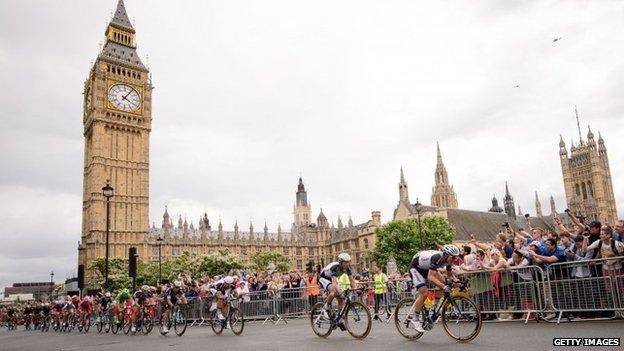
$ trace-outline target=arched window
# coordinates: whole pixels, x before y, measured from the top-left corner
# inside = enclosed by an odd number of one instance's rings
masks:
[[[369,243],[368,239],[365,239],[363,240],[364,244],[364,248],[367,249],[369,248]]]
[[[588,181],[587,184],[588,185],[589,195],[593,197],[594,195],[593,186],[591,181]]]
[[[576,195],[579,196],[581,195],[579,184],[577,184],[579,183],[575,184]]]
[[[586,184],[583,182],[581,185],[583,195],[583,199],[587,199],[587,193]]]

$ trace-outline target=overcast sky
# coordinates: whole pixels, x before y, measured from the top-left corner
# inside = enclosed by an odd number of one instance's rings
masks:
[[[506,179],[518,205],[534,214],[534,191],[539,191],[546,214],[551,193],[561,211],[566,207],[558,153],[559,133],[568,142],[578,139],[573,105],[577,103],[584,135],[589,124],[606,139],[619,214],[624,214],[624,173],[619,166],[624,160],[624,98],[624,2],[605,1],[329,1],[182,1],[126,0],[126,7],[137,31],[138,51],[152,71],[154,85],[150,164],[150,220],[160,224],[165,203],[173,215],[181,214],[194,222],[205,211],[215,225],[220,216],[228,230],[237,217],[241,228],[248,228],[250,217],[259,229],[266,218],[270,229],[290,226],[298,176],[303,176],[315,219],[320,206],[331,220],[351,215],[356,223],[369,219],[371,210],[381,210],[383,222],[390,220],[398,197],[399,168],[403,165],[412,199],[429,204],[435,169],[435,141],[439,140],[447,169],[461,208],[487,210],[492,194],[502,197]],[[0,287],[16,281],[48,280],[51,269],[59,281],[76,270],[81,218],[83,150],[82,89],[91,61],[95,59],[116,0],[84,1],[39,1],[5,0],[0,3],[0,139],[2,171],[0,175]]]

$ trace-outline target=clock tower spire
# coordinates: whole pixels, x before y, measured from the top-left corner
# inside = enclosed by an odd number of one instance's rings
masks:
[[[108,179],[115,192],[110,199],[109,253],[112,258],[126,258],[128,246],[137,246],[139,257],[148,257],[149,247],[145,241],[149,228],[149,141],[152,121],[151,114],[152,87],[148,70],[137,55],[136,32],[128,17],[124,1],[119,0],[114,15],[105,31],[106,41],[90,71],[84,85],[83,125],[84,149],[82,232],[78,256],[79,263],[88,268],[93,260],[104,257],[106,237],[106,199],[101,192]],[[93,272],[86,271],[87,284],[92,288],[95,284]]]

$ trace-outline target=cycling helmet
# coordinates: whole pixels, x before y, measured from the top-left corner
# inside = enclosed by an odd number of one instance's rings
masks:
[[[147,285],[143,285],[141,288],[141,290],[146,291],[150,289],[151,288]]]
[[[174,282],[174,287],[178,288],[182,287],[182,282],[178,280],[177,280],[175,281]]]
[[[106,292],[105,295],[105,297],[110,298],[111,297],[111,293],[110,292]]]
[[[350,262],[351,260],[351,258],[349,254],[347,253],[340,253],[338,256],[338,261],[341,262]]]
[[[443,246],[442,251],[447,254],[451,256],[458,256],[460,255],[460,251],[458,247],[454,245],[450,244],[448,244]]]
[[[224,278],[224,282],[227,284],[232,284],[234,282],[234,278],[231,276],[227,276]]]

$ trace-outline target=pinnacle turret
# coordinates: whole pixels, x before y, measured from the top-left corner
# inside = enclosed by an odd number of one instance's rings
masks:
[[[431,201],[432,206],[448,208],[456,208],[458,207],[456,194],[453,188],[449,183],[448,178],[448,174],[442,159],[439,142],[436,143],[437,152],[437,161],[435,173],[435,183],[432,190]]]
[[[111,20],[110,24],[134,33],[135,31],[130,21],[126,11],[124,2],[123,0],[119,0],[117,5],[116,10]]]

